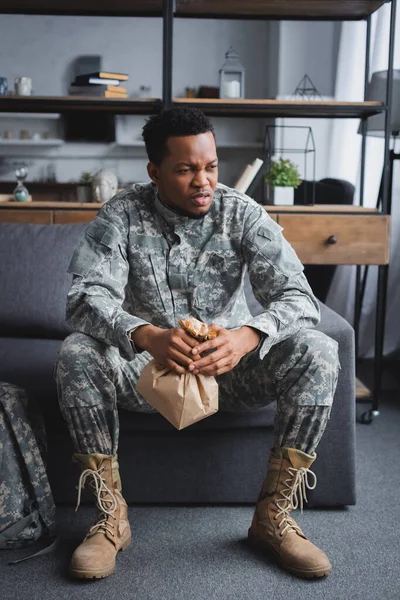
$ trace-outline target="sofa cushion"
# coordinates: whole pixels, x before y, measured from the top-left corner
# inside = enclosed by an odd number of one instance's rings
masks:
[[[86,223],[45,225],[12,223],[0,223],[0,271],[1,291],[0,314],[0,335],[62,339],[71,332],[65,322],[66,299],[72,277],[67,270],[73,252],[87,225]]]

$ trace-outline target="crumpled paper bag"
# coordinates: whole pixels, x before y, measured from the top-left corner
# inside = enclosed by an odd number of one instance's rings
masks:
[[[218,385],[214,377],[199,374],[187,373],[180,375],[158,364],[153,359],[142,371],[135,389],[144,397],[146,401],[168,420],[175,427],[180,430],[217,412],[218,408]]]

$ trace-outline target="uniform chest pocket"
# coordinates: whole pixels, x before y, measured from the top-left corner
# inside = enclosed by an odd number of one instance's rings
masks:
[[[148,247],[134,252],[130,259],[131,271],[135,285],[133,292],[134,299],[142,306],[146,306],[156,312],[160,311],[165,312],[169,305],[170,297],[166,277],[166,252],[159,248],[153,249],[150,253]]]
[[[223,254],[214,252],[208,252],[202,265],[196,272],[195,277],[192,304],[199,310],[215,314],[224,308],[240,285],[242,276],[243,265],[236,253],[232,251]]]

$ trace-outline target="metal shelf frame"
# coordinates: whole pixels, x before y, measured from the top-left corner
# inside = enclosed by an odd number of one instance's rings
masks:
[[[376,304],[375,348],[374,357],[374,379],[371,409],[362,414],[361,421],[368,424],[379,414],[379,405],[382,383],[383,361],[383,352],[387,298],[388,276],[388,265],[379,265],[378,270],[378,276]],[[391,4],[390,26],[388,60],[388,73],[385,102],[382,109],[385,113],[384,165],[382,183],[382,214],[391,214],[391,208],[389,198],[389,181],[390,157],[389,152],[391,113],[391,102],[394,55],[396,13],[397,0],[389,0]],[[361,266],[356,267],[356,281],[354,323],[356,343],[356,358],[358,355],[359,326],[362,306],[361,281]],[[362,128],[362,142],[360,184],[360,205],[364,206],[366,147],[366,119],[372,114],[356,115],[361,118]],[[365,70],[364,75],[364,102],[366,102],[370,71],[371,29],[371,16],[373,11],[363,17],[367,25]],[[168,50],[172,52],[173,24],[175,9],[175,0],[163,0],[164,19],[168,21],[168,29],[164,28],[171,37],[168,43]],[[199,102],[194,99],[189,102],[179,100],[180,104],[193,106],[197,105],[207,113],[217,115],[223,106],[217,102]],[[163,89],[172,89],[172,59],[169,60],[169,69],[163,68],[163,81],[168,80],[168,85],[164,83]],[[164,104],[170,107],[171,97],[163,97]],[[242,106],[235,108],[238,112],[237,116],[244,116]],[[293,113],[286,116],[303,116],[300,111]],[[352,20],[339,15],[336,20]],[[230,104],[227,110],[232,110],[232,116],[236,115]],[[271,118],[280,114],[269,114]],[[268,20],[272,17],[259,17]],[[339,115],[331,114],[332,118]],[[375,10],[380,7],[377,3]],[[385,1],[378,4],[383,5]]]
[[[277,2],[254,0],[223,2],[219,0],[117,0],[112,7],[104,0],[61,0],[56,4],[51,0],[2,0],[0,13],[19,14],[138,16],[162,17],[163,21],[163,98],[136,102],[128,99],[101,99],[32,97],[28,98],[0,97],[0,112],[34,112],[39,113],[79,111],[109,111],[118,114],[153,114],[164,108],[174,105],[197,105],[210,115],[243,117],[248,116],[275,118],[280,116],[295,117],[362,118],[362,141],[360,185],[360,204],[364,203],[366,144],[366,118],[381,111],[385,112],[384,166],[382,182],[382,214],[390,214],[390,143],[391,104],[396,10],[397,0],[325,0],[325,4],[310,0],[286,2],[282,14],[276,14],[272,8]],[[391,2],[390,30],[386,98],[384,105],[372,107],[360,102],[357,111],[344,103],[337,103],[330,109],[312,104],[303,110],[284,103],[260,106],[259,101],[232,104],[215,101],[203,102],[172,98],[173,46],[173,32],[174,18],[206,18],[281,20],[367,20],[366,55],[364,81],[364,103],[366,101],[370,67],[371,15],[387,2]],[[379,399],[382,381],[383,352],[388,276],[388,265],[378,267],[373,398],[371,410],[364,414],[364,422],[371,422],[379,413]],[[361,267],[357,266],[355,309],[354,319],[357,351],[361,308]]]
[[[372,400],[372,407],[361,416],[362,422],[371,423],[374,418],[379,415],[379,403],[382,384],[384,339],[386,315],[389,265],[378,266],[378,273],[376,310],[374,369],[374,378]],[[381,210],[382,214],[391,214],[390,163],[390,136],[391,114],[392,110],[391,103],[393,79],[395,32],[397,0],[392,0],[391,5],[388,62],[388,72],[385,104],[386,108],[385,115],[384,161],[382,183],[382,203]],[[358,265],[356,275],[355,312],[354,317],[356,340],[356,356],[358,356],[359,324],[361,316],[362,302],[361,267]],[[365,118],[361,121],[362,131],[362,140],[360,186],[360,205],[364,205],[366,149],[366,122]],[[370,72],[371,17],[369,15],[367,22],[366,54],[364,80],[364,99],[366,99]]]

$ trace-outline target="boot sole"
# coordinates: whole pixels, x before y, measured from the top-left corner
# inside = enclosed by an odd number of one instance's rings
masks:
[[[110,575],[115,571],[116,565],[115,561],[110,567],[97,570],[91,569],[93,570],[76,569],[70,568],[70,575],[75,578],[82,579],[101,579],[106,577]],[[122,543],[117,553],[121,551],[125,551],[131,543],[131,531],[128,536]]]
[[[310,579],[323,577],[329,575],[332,570],[332,566],[321,569],[315,569],[311,570],[303,569],[297,569],[292,567],[283,561],[281,557],[277,551],[260,538],[253,535],[249,528],[248,535],[248,540],[251,545],[258,549],[261,549],[268,552],[283,569],[297,576]]]

